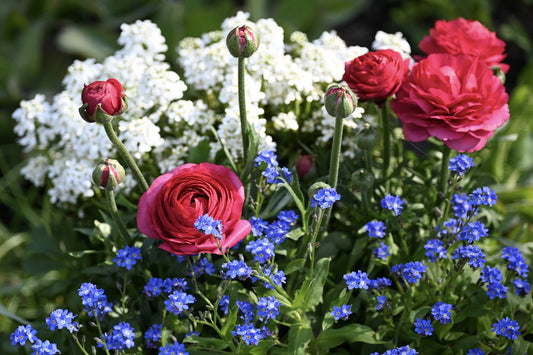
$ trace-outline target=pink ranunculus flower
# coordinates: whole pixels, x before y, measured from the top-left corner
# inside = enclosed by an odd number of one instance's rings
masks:
[[[509,117],[508,96],[501,81],[480,58],[462,55],[456,56],[448,54],[432,54],[414,65],[409,76],[405,80],[396,94],[396,98],[391,103],[391,108],[403,123],[403,132],[406,140],[414,142],[422,141],[432,136],[442,140],[449,148],[461,152],[471,152],[479,150],[485,146],[487,139],[493,135],[494,130],[504,124]]]
[[[347,84],[356,94],[359,99],[364,100],[372,100],[383,101],[394,94],[400,86],[404,77],[409,69],[409,59],[403,59],[400,53],[390,49],[385,49],[367,53],[357,57],[350,61],[345,63],[345,72],[342,78]]]
[[[138,204],[137,223],[139,230],[149,237],[163,241],[159,248],[178,255],[184,255],[202,253],[220,254],[215,237],[198,231],[194,226],[195,220],[200,216],[207,214],[215,220],[220,220],[223,227],[223,235],[219,242],[223,251],[234,246],[248,235],[251,230],[251,224],[246,220],[240,220],[245,197],[242,183],[234,172],[223,166],[207,163],[200,164],[184,164],[155,179],[148,191],[143,194]]]
[[[87,122],[96,122],[97,108],[100,105],[101,110],[106,114],[110,116],[114,116],[122,114],[126,110],[125,95],[122,84],[117,79],[112,78],[105,81],[96,81],[84,86],[81,97],[84,105],[81,110],[82,116]]]
[[[489,66],[499,66],[503,73],[507,73],[509,69],[509,65],[500,62],[507,56],[504,54],[505,48],[505,42],[497,37],[495,33],[489,30],[479,22],[475,20],[467,20],[463,18],[458,18],[450,21],[440,20],[435,22],[435,27],[430,30],[430,35],[424,37],[419,44],[419,48],[427,54],[442,53],[447,53],[456,55],[463,54],[478,57]]]

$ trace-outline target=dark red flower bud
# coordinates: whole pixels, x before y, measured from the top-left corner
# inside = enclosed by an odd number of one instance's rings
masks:
[[[92,177],[94,182],[99,186],[105,189],[109,190],[113,190],[124,180],[125,174],[125,170],[117,160],[111,159],[106,159],[100,161],[95,169],[94,169]]]
[[[296,169],[297,173],[300,178],[304,178],[309,173],[313,166],[314,160],[313,156],[311,155],[302,155],[297,161],[296,165]]]
[[[245,25],[234,28],[228,35],[226,39],[226,43],[231,55],[237,58],[243,58],[250,57],[258,48],[259,44],[259,40],[254,31],[253,31],[247,26]]]
[[[80,113],[83,119],[89,122],[107,123],[115,116],[122,114],[125,110],[127,106],[125,99],[124,89],[118,80],[112,78],[105,81],[96,81],[88,85],[85,85],[82,94],[82,100],[83,104],[80,108]]]

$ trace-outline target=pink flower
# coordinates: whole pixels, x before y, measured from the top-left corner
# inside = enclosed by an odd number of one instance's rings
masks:
[[[82,102],[84,105],[81,110],[82,116],[87,122],[96,122],[97,107],[100,105],[102,111],[109,116],[114,116],[122,114],[126,108],[124,99],[125,95],[122,85],[118,80],[112,78],[105,81],[96,81],[84,86],[82,93]]]
[[[409,69],[409,59],[404,60],[400,53],[390,49],[386,49],[367,53],[355,58],[351,61],[345,63],[345,72],[342,78],[361,100],[384,100],[393,95],[398,89],[405,75]]]
[[[463,18],[458,18],[448,22],[444,20],[436,21],[434,28],[430,30],[430,35],[425,36],[419,44],[419,48],[427,54],[442,53],[447,53],[456,55],[463,54],[478,57],[489,66],[500,66],[501,70],[506,74],[509,69],[509,65],[500,62],[507,56],[504,54],[505,48],[505,42],[497,38],[494,32],[490,31],[479,22],[474,20],[467,20]]]
[[[410,74],[402,84],[391,104],[392,109],[403,123],[404,136],[408,141],[419,142],[432,136],[441,140],[450,148],[460,152],[473,152],[483,148],[488,138],[492,136],[495,129],[501,126],[509,117],[508,96],[502,83],[487,65],[478,58],[462,55],[456,56],[448,54],[431,54],[425,59],[414,65]]]
[[[206,163],[199,164],[184,164],[165,174],[160,176],[153,182],[148,191],[142,195],[138,205],[137,224],[140,231],[149,237],[164,241],[159,247],[171,253],[182,255],[204,253],[220,254],[215,237],[199,232],[194,226],[195,220],[200,216],[207,214],[215,220],[220,220],[223,227],[223,237],[219,241],[223,251],[234,246],[249,234],[251,230],[251,224],[246,220],[240,220],[245,196],[242,183],[234,172],[223,166]]]

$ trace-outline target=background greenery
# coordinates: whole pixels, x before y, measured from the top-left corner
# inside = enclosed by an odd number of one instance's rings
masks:
[[[68,253],[73,250],[86,250],[91,241],[76,229],[91,227],[80,223],[78,216],[66,214],[49,203],[43,189],[36,188],[21,178],[18,172],[25,159],[13,133],[14,122],[10,116],[21,100],[31,98],[37,93],[43,93],[50,97],[61,90],[61,81],[73,60],[91,57],[101,60],[116,50],[120,24],[133,22],[138,19],[152,19],[161,29],[169,46],[168,61],[175,66],[175,47],[181,39],[219,28],[221,22],[240,9],[250,12],[253,20],[271,16],[289,33],[295,30],[306,32],[312,40],[323,31],[334,29],[351,45],[370,46],[377,29],[389,32],[402,31],[417,54],[416,45],[429,30],[437,19],[452,19],[460,16],[479,20],[507,42],[508,63],[512,66],[505,83],[510,96],[511,120],[490,142],[482,153],[487,182],[497,189],[500,200],[497,206],[505,215],[502,238],[510,238],[521,241],[526,247],[533,248],[533,93],[533,21],[533,0],[498,1],[494,0],[264,0],[233,1],[229,0],[94,0],[88,1],[66,0],[3,0],[0,9],[0,239],[0,354],[13,354],[19,351],[10,345],[9,335],[22,320],[42,322],[57,305],[80,305],[76,291],[82,282],[87,281],[87,272],[93,265],[88,258],[75,258]]]

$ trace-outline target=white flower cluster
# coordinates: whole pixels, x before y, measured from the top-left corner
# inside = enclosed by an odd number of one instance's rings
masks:
[[[15,132],[19,137],[19,143],[30,157],[22,171],[22,175],[38,187],[50,182],[48,192],[52,202],[58,204],[75,204],[80,198],[93,196],[96,188],[91,181],[92,171],[100,159],[116,157],[116,151],[109,141],[102,126],[85,122],[79,117],[78,110],[81,105],[81,92],[85,84],[98,80],[116,79],[121,82],[128,97],[128,110],[113,121],[119,137],[137,161],[156,164],[161,174],[185,162],[191,149],[203,142],[210,147],[209,154],[213,158],[222,147],[221,142],[237,158],[242,155],[237,80],[237,59],[231,56],[226,47],[226,34],[235,27],[245,24],[255,30],[260,42],[258,51],[246,60],[246,93],[247,117],[259,135],[260,149],[276,149],[271,135],[283,132],[313,132],[317,137],[316,144],[322,144],[332,138],[334,121],[323,109],[322,98],[328,85],[342,80],[345,62],[369,51],[362,47],[349,47],[333,32],[324,32],[319,39],[310,42],[302,32],[291,33],[289,44],[284,42],[284,30],[271,19],[263,19],[254,23],[248,20],[249,14],[239,11],[235,17],[225,19],[220,30],[207,33],[198,38],[185,38],[178,46],[178,63],[183,73],[182,79],[165,60],[164,54],[168,48],[159,28],[151,21],[138,21],[131,25],[123,24],[118,42],[122,47],[100,64],[91,59],[72,63],[63,82],[64,90],[47,101],[44,95],[38,94],[32,100],[23,101],[12,116],[16,121]],[[359,107],[354,114],[345,121],[348,127],[356,128],[354,120],[365,112]],[[124,185],[126,192],[134,186],[134,180],[128,173]],[[382,42],[402,43],[401,38],[393,40],[384,36]],[[211,126],[215,128],[218,137],[213,137]],[[146,176],[151,180],[156,176]]]

